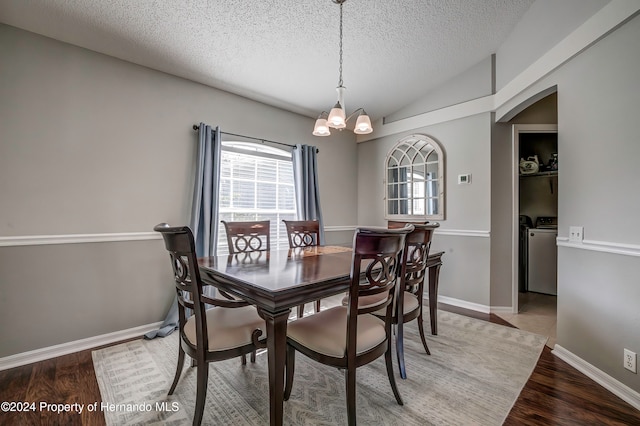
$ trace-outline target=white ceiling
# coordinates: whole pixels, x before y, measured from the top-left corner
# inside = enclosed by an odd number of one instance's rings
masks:
[[[0,0],[0,22],[208,85],[315,118],[320,111],[327,110],[335,103],[338,78],[338,45],[339,7],[330,0],[67,0]],[[535,0],[349,0],[344,5],[344,84],[347,88],[345,99],[347,113],[361,106],[375,119],[388,115],[419,98],[433,88],[481,61],[496,51]]]

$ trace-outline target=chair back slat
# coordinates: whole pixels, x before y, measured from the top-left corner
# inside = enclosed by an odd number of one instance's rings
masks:
[[[391,308],[394,298],[399,268],[403,265],[402,255],[406,235],[413,230],[412,225],[401,229],[367,228],[358,228],[355,233],[353,247],[353,260],[351,274],[351,280],[348,298],[347,353],[356,343],[357,317],[387,307],[386,327],[390,327],[392,312]],[[373,296],[385,293],[386,297],[378,298],[373,306],[360,305],[358,301],[362,297]]]
[[[255,221],[229,222],[221,221],[224,225],[230,254],[244,253],[258,251],[270,251],[270,221]]]
[[[283,220],[287,231],[288,240],[290,248],[307,247],[319,245],[319,222],[311,220],[307,221],[297,221]]]
[[[433,222],[434,223],[427,222],[421,223],[390,221],[388,223],[389,229],[396,229],[407,224],[413,224],[414,230],[408,234],[405,241],[406,261],[403,287],[413,293],[422,295],[422,287],[424,283],[427,270],[427,265],[429,253],[434,232],[441,224]]]

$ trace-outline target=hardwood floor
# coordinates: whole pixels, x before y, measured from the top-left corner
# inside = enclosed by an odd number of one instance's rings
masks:
[[[25,412],[0,412],[0,425],[105,425],[104,417],[99,408],[101,401],[100,393],[96,379],[90,349],[80,352],[11,369],[0,372],[0,401],[10,401],[35,403],[35,407]],[[52,411],[53,407],[41,409],[41,402],[53,404],[81,404],[86,408],[78,415],[78,411],[57,413]],[[98,410],[90,412],[86,407],[97,402]]]
[[[640,425],[640,411],[636,409],[552,354],[549,347],[545,346],[534,371],[525,386],[503,425]],[[513,326],[495,314],[484,314],[455,307],[439,304],[439,309],[445,310],[507,326]]]
[[[35,410],[28,412],[0,412],[0,425],[104,425],[105,421],[100,409],[101,398],[94,371],[90,349],[52,359],[0,372],[0,401],[18,401],[36,404]],[[537,365],[506,420],[504,425],[640,425],[640,412],[553,355],[546,346]],[[438,308],[494,323],[511,326],[507,321],[493,314],[486,314],[441,304]],[[75,412],[59,413],[40,409],[40,401],[55,404],[80,404],[85,407],[81,414]],[[86,407],[97,402],[98,410],[91,412]]]

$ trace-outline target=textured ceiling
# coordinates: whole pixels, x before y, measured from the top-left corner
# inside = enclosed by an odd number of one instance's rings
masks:
[[[339,7],[330,0],[74,0],[0,0],[0,22],[218,88],[315,118],[319,111],[328,109],[335,103],[338,78],[338,45]],[[361,106],[375,119],[387,115],[416,100],[433,88],[493,54],[533,2],[528,0],[349,0],[344,5],[344,84],[347,88],[345,99],[347,113]]]

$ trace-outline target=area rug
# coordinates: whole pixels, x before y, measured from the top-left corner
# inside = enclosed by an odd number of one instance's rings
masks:
[[[426,335],[432,355],[427,355],[422,346],[415,321],[405,325],[405,357],[408,379],[400,380],[394,358],[396,378],[405,405],[397,405],[388,380],[383,357],[357,370],[357,421],[363,425],[501,425],[535,367],[547,337],[451,313],[440,311],[438,317],[438,336]],[[102,407],[107,425],[155,424],[162,425],[186,425],[192,422],[196,389],[196,370],[186,365],[174,396],[166,396],[175,371],[177,357],[178,335],[174,333],[164,338],[133,341],[93,352],[93,360],[103,403]],[[203,425],[268,425],[269,419],[267,353],[258,353],[257,362],[242,366],[239,358],[210,364],[209,381]],[[284,425],[338,425],[347,423],[344,376],[340,371],[315,362],[298,353],[296,357],[296,369],[291,397],[284,404]]]

